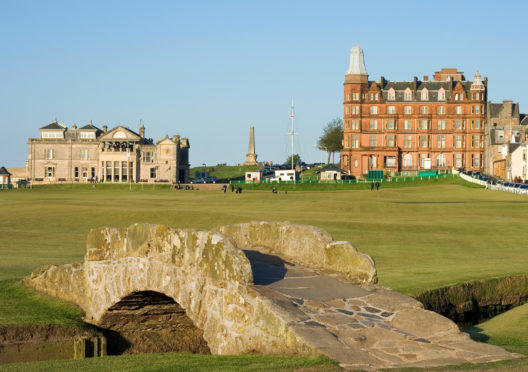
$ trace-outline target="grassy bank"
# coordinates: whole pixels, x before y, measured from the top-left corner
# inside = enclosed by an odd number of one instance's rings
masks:
[[[72,360],[49,361],[0,365],[1,371],[52,371],[73,371],[77,370],[98,372],[103,371],[194,371],[235,371],[239,370],[250,371],[315,371],[337,371],[341,370],[333,361],[325,357],[265,356],[248,355],[236,356],[219,356],[179,353],[165,353],[163,354],[146,354]]]
[[[236,184],[244,190],[271,190],[274,188],[280,191],[331,191],[354,190],[370,190],[371,186],[371,182],[349,183],[338,183],[329,182],[313,183],[259,183]],[[388,189],[426,186],[437,185],[459,185],[472,188],[485,188],[482,186],[467,182],[456,176],[451,176],[434,179],[410,180],[412,178],[401,179],[397,182],[380,182],[380,189]]]
[[[528,354],[528,303],[508,311],[467,330],[473,339],[483,342],[486,342],[501,346],[510,351],[519,353]]]
[[[190,169],[190,176],[192,180],[195,176],[195,171],[205,171],[209,172],[209,177],[216,177],[219,182],[225,182],[234,179],[239,179],[243,180],[245,177],[245,172],[252,171],[256,171],[262,168],[261,166],[236,166],[219,165],[215,166],[208,166],[194,167]]]

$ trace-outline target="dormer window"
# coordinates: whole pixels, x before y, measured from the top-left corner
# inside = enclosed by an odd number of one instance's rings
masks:
[[[392,88],[391,87],[388,91],[388,94],[387,99],[391,101],[394,101],[395,99],[395,90]]]
[[[50,139],[60,139],[64,138],[63,132],[59,131],[45,131],[41,132],[41,138]]]
[[[95,139],[95,132],[80,132],[80,138],[83,139]]]
[[[445,91],[442,87],[441,89],[439,89],[438,94],[438,98],[439,102],[440,100],[442,101],[446,99]]]
[[[423,90],[422,88],[421,95],[421,99],[422,101],[426,101],[429,100],[429,93],[427,89],[425,87]]]
[[[407,88],[404,93],[404,100],[407,101],[411,101],[413,99],[412,96],[412,91],[408,88]]]

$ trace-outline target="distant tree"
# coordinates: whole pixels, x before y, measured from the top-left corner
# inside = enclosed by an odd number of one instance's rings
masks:
[[[293,157],[293,163],[296,164],[301,163],[301,159],[300,155],[296,154],[294,154]],[[292,157],[291,155],[286,159],[285,164],[291,164],[292,162]]]
[[[336,118],[328,123],[323,130],[323,133],[319,139],[317,144],[319,149],[328,153],[327,165],[330,161],[330,157],[332,154],[332,162],[334,162],[334,156],[335,152],[339,152],[343,148],[342,144],[343,138],[343,122],[341,118]]]

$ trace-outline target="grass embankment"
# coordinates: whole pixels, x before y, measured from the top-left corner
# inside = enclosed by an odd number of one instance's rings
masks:
[[[528,303],[508,311],[465,331],[470,334],[473,339],[483,342],[486,342],[501,346],[510,351],[519,353],[528,354]]]
[[[244,180],[245,176],[245,172],[252,171],[256,171],[264,167],[261,166],[235,166],[220,165],[216,166],[210,166],[194,167],[190,169],[190,175],[191,179],[195,179],[195,171],[205,171],[209,172],[209,177],[217,177],[218,183],[225,182],[229,183],[229,180]]]
[[[66,360],[0,365],[0,371],[43,371],[57,370],[64,371],[74,371],[78,370],[99,372],[100,371],[230,371],[290,371],[294,370],[309,371],[337,371],[341,370],[335,362],[325,357],[271,356],[244,355],[238,356],[223,356],[177,353],[166,353],[162,354],[144,354],[113,357],[93,358],[77,360]]]
[[[271,190],[274,188],[280,191],[331,191],[354,190],[370,190],[371,186],[371,182],[347,183],[331,182],[311,183],[291,183],[287,182],[279,183],[258,183],[236,184],[244,190]],[[380,189],[385,189],[414,187],[418,187],[436,185],[447,185],[452,184],[472,188],[485,188],[476,184],[466,182],[459,177],[450,175],[446,177],[418,180],[410,180],[411,176],[406,180],[403,178],[398,181],[384,182],[380,182]]]
[[[527,198],[520,195],[497,192],[455,184],[428,181],[417,186],[388,188],[383,185],[380,191],[360,190],[314,192],[308,191],[273,194],[268,191],[252,191],[246,188],[242,194],[224,193],[217,191],[172,191],[166,188],[134,185],[131,192],[129,186],[83,185],[36,188],[32,190],[12,190],[0,192],[3,217],[0,226],[0,318],[8,323],[75,322],[79,313],[67,305],[44,311],[42,296],[32,294],[19,284],[22,278],[42,265],[68,263],[82,260],[85,249],[84,242],[89,229],[102,226],[124,227],[136,222],[158,223],[176,227],[212,228],[219,225],[257,220],[287,220],[295,223],[315,225],[325,229],[337,240],[350,240],[359,250],[369,254],[375,259],[381,284],[412,295],[431,289],[469,281],[525,274],[527,270],[528,252],[522,243],[528,236],[524,221],[528,218]],[[518,327],[527,333],[528,325],[521,323]]]

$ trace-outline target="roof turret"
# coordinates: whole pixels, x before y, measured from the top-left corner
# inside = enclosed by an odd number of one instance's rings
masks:
[[[346,74],[361,75],[367,75],[367,71],[365,67],[363,50],[358,44],[351,49],[349,66]]]

